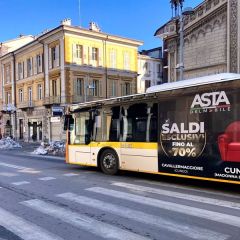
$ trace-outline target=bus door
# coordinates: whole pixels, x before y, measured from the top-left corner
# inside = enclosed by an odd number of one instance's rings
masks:
[[[71,145],[69,151],[72,147],[71,154],[73,155],[70,159],[71,162],[73,162],[85,165],[91,165],[91,127],[92,123],[89,111],[84,112],[74,113],[74,128],[71,134]]]
[[[132,170],[136,171],[140,171],[157,172],[158,168],[158,161],[157,156],[158,152],[157,143],[157,104],[138,103],[128,107],[124,106],[121,112],[122,116],[121,125],[121,156],[121,165],[122,169]]]

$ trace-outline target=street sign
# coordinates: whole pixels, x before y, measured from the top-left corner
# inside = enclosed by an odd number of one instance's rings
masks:
[[[52,106],[52,116],[62,116],[64,112],[64,107],[60,106]]]
[[[50,122],[51,120],[51,124],[52,123],[60,122],[60,117],[58,116],[56,117],[51,117]]]

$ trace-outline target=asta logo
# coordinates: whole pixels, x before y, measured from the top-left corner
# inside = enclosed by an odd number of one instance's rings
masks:
[[[191,105],[190,113],[201,113],[216,112],[220,112],[231,111],[231,105],[229,100],[225,92],[226,91],[220,91],[218,92],[204,93],[200,95],[200,94],[195,95],[194,99]]]

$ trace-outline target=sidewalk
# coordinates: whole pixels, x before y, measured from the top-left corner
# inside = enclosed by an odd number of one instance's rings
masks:
[[[33,154],[34,150],[36,150],[39,146],[40,148],[40,144],[38,141],[37,143],[33,142],[19,142],[20,145],[21,143],[22,149],[21,147],[21,152],[24,153],[31,154],[33,156],[42,156],[58,158],[65,158],[65,154],[53,154],[49,153],[45,155],[35,154]]]
[[[40,146],[40,143],[36,142],[38,143],[32,142],[20,142],[18,143],[22,146],[22,150],[23,152],[27,152],[31,153]]]

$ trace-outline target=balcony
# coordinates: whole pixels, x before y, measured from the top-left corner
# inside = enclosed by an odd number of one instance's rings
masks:
[[[35,105],[34,101],[24,101],[26,102],[22,102],[18,103],[17,107],[20,109],[24,110],[25,109],[30,109],[35,107]]]
[[[46,105],[60,104],[61,102],[61,96],[52,96],[48,97],[45,97],[43,101],[43,104]]]

